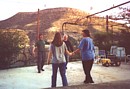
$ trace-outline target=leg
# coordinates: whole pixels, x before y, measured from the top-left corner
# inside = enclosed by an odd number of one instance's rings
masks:
[[[91,76],[91,71],[93,64],[93,60],[89,60],[88,63],[88,76],[87,74],[89,82],[90,83],[94,83],[94,82]]]
[[[67,66],[69,59],[69,55],[65,54],[66,64],[66,68],[67,70]]]
[[[41,63],[42,57],[41,52],[38,52],[38,56],[37,65],[38,73],[40,73],[41,69]]]
[[[87,80],[87,73],[86,69],[87,71],[86,66],[87,65],[86,61],[82,61],[82,64],[85,75],[85,79],[84,82],[88,81]]]
[[[52,86],[50,87],[56,87],[57,76],[58,64],[52,64]]]
[[[45,52],[42,52],[42,57],[41,66],[41,70],[44,71],[43,67],[45,62],[45,58],[46,58]]]
[[[67,78],[66,77],[66,73],[65,75],[66,71],[66,63],[60,63],[59,67],[60,73],[62,80],[63,87],[64,86],[68,86]]]
[[[67,58],[67,54],[65,53],[66,64],[66,68],[67,70],[68,59]]]
[[[83,82],[88,83],[93,83],[93,80],[90,73],[92,68],[93,62],[93,60],[90,60],[86,61],[82,61],[83,65],[84,72],[86,76],[85,81]]]

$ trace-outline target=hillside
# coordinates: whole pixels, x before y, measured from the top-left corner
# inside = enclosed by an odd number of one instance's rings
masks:
[[[85,17],[85,16],[89,15],[89,13],[76,9],[72,8],[68,8],[64,7],[65,8],[55,8],[40,10],[39,14],[40,24],[40,31],[41,33],[45,33],[45,38],[48,39],[52,39],[52,38],[54,34],[52,33],[47,33],[50,32],[62,30],[62,24],[65,22],[74,22],[79,18]],[[34,40],[36,38],[37,24],[37,19],[38,15],[37,12],[20,12],[10,18],[6,19],[7,20],[0,21],[0,28],[1,30],[6,29],[21,29],[26,31],[30,33],[29,34],[30,39]],[[78,21],[78,24],[81,24],[79,25],[71,25],[69,24],[65,25],[64,29],[66,32],[70,32],[75,34],[71,34],[76,37],[79,37],[78,34],[76,34],[74,33],[79,33],[82,30],[86,28],[89,28],[93,35],[96,32],[105,32],[106,30],[106,19],[104,18],[93,16],[90,20],[90,18],[83,19],[80,21]],[[113,27],[109,26],[109,30],[114,31],[120,31],[118,30],[123,27],[121,25],[119,26],[118,24],[120,23],[114,23],[116,22],[109,21],[109,25],[117,25]],[[85,25],[83,26],[79,26],[81,25]]]
[[[40,30],[46,30],[52,27],[55,27],[61,29],[62,23],[68,21],[74,21],[78,18],[82,16],[86,16],[88,14],[84,12],[76,9],[70,8],[52,8],[54,9],[50,9],[40,10]],[[2,21],[0,21],[0,29],[16,29],[31,30],[35,31],[37,27],[37,12],[20,12],[10,18]]]

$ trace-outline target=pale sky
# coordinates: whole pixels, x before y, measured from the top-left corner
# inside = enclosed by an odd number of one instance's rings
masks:
[[[38,8],[41,10],[49,8],[64,7],[68,7],[80,9],[92,14],[109,8],[113,6],[113,5],[117,5],[128,1],[130,0],[0,0],[0,20],[4,20],[14,15],[19,12],[34,12],[38,10]],[[102,14],[106,15],[109,14],[116,13],[117,9],[115,9],[113,10]],[[130,7],[130,3],[127,4],[122,6],[125,7]],[[91,11],[90,8],[93,7],[93,8]]]

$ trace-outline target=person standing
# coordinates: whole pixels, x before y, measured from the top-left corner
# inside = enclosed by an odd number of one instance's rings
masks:
[[[33,49],[33,53],[35,56],[35,51],[37,48],[37,58],[38,56],[37,65],[38,73],[42,73],[40,72],[45,70],[43,68],[46,56],[45,51],[45,41],[43,39],[43,34],[39,34],[39,39],[36,43],[34,48]]]
[[[81,51],[82,61],[83,69],[86,76],[85,77],[84,83],[94,83],[93,79],[92,78],[90,73],[92,68],[95,55],[94,52],[94,46],[92,38],[91,39],[89,30],[86,29],[82,31],[83,38],[82,39],[80,42],[79,46],[78,47],[73,53],[73,55]]]
[[[68,35],[64,34],[63,39],[63,40],[65,43],[69,52],[73,52],[73,47],[71,43],[68,38]],[[69,59],[69,55],[65,53],[66,63],[66,68],[67,70],[67,66]]]
[[[50,45],[48,56],[47,63],[50,64],[50,60],[52,56],[52,83],[51,87],[56,87],[57,73],[59,67],[60,74],[62,79],[62,82],[63,86],[68,86],[68,84],[66,76],[66,61],[64,53],[68,53],[66,54],[71,55],[73,54],[71,53],[67,50],[67,46],[66,45],[63,41],[61,35],[61,33],[60,32],[56,32],[56,33],[53,40]]]

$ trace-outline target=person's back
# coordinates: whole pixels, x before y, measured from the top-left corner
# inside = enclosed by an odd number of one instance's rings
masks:
[[[88,59],[94,59],[94,49],[93,40],[89,37],[85,37],[87,38],[83,38],[81,43],[83,43],[84,44],[81,50],[81,55],[82,53],[83,60]]]
[[[65,54],[66,46],[64,42],[63,43],[62,45],[58,47],[52,44],[51,43],[51,47],[53,55],[52,59],[52,63],[62,63],[66,62],[64,52]]]
[[[86,76],[85,77],[84,83],[94,83],[94,82],[91,76],[90,72],[92,68],[95,54],[94,53],[94,46],[92,38],[90,38],[90,33],[88,29],[84,29],[86,30],[82,30],[82,36],[83,36],[82,40],[81,40],[77,50],[76,50],[73,52],[74,54],[80,52],[81,50],[82,59],[82,63],[84,72]]]
[[[63,54],[68,53],[66,54],[71,55],[73,54],[68,52],[70,51],[68,51],[66,45],[63,41],[61,37],[60,31],[59,33],[58,31],[55,35],[53,40],[50,46],[50,48],[48,54],[48,60],[47,58],[48,65],[50,63],[50,59],[52,56],[52,85],[50,86],[55,87],[56,87],[57,73],[58,69],[59,69],[62,81],[63,86],[67,86],[68,84],[66,76],[66,64],[65,55]]]

